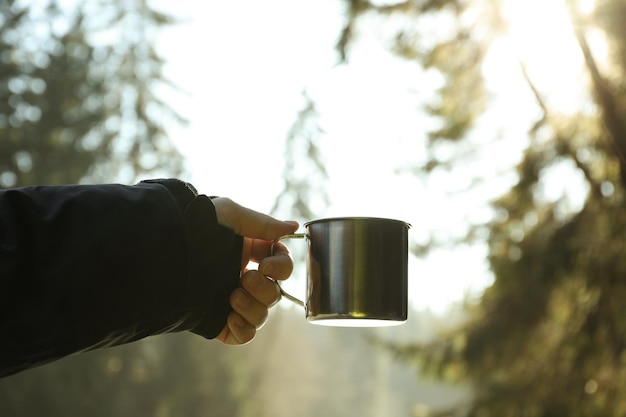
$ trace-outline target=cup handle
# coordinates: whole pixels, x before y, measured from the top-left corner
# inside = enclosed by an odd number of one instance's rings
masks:
[[[277,243],[285,239],[302,239],[308,237],[308,233],[295,233],[286,235],[274,240],[270,248],[270,256],[273,256],[274,252],[274,248]],[[304,308],[305,307],[305,303],[299,299],[291,295],[285,291],[280,284],[279,280],[274,280],[278,285],[281,295],[288,299],[294,303]]]

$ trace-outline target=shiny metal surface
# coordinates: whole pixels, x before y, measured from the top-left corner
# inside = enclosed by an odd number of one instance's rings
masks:
[[[305,305],[307,319],[316,324],[341,325],[360,325],[356,322],[360,320],[364,326],[396,324],[407,320],[408,278],[408,234],[409,224],[397,220],[377,218],[358,217],[318,219],[305,224],[309,243],[308,264],[307,295]]]

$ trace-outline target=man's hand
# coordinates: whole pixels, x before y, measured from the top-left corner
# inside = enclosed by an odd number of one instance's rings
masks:
[[[281,236],[295,232],[298,228],[298,222],[284,222],[241,206],[227,198],[214,198],[213,202],[216,209],[217,220],[221,224],[232,229],[238,234],[244,237],[242,259],[242,269],[246,267],[250,261],[259,263],[258,270],[245,270],[241,279],[241,286],[231,293],[230,302],[233,309],[227,319],[227,324],[215,339],[229,345],[238,345],[247,343],[252,340],[259,328],[266,322],[270,308],[280,300],[280,291],[277,285],[273,280],[283,280],[289,277],[293,269],[293,262],[287,247],[278,242],[275,246],[273,256],[269,256],[272,242]]]

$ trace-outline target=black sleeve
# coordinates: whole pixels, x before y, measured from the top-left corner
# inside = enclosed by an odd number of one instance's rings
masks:
[[[0,191],[0,377],[81,351],[127,343],[154,334],[188,330],[208,338],[214,338],[224,326],[230,309],[229,294],[239,285],[242,238],[217,223],[214,206],[208,197],[196,194],[194,188],[179,180],[156,180],[128,186],[114,184],[19,188]]]

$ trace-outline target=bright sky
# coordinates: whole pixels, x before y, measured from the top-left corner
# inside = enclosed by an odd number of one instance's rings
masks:
[[[281,189],[285,137],[303,103],[301,94],[304,88],[317,103],[325,133],[321,143],[330,176],[329,191],[332,205],[317,218],[333,216],[376,216],[400,219],[412,224],[411,237],[419,241],[426,229],[448,234],[460,233],[467,219],[487,220],[490,214],[484,205],[486,196],[493,196],[511,184],[512,178],[499,176],[500,167],[514,163],[524,145],[529,118],[519,116],[532,108],[532,99],[521,85],[512,47],[536,66],[529,69],[540,75],[541,85],[549,85],[563,67],[580,58],[572,48],[567,26],[550,25],[562,10],[555,6],[560,0],[507,1],[511,16],[519,16],[510,40],[496,45],[485,69],[495,88],[502,89],[501,112],[490,116],[509,123],[512,138],[491,149],[489,157],[499,161],[466,168],[493,177],[491,190],[476,200],[476,195],[451,197],[448,191],[468,185],[461,182],[451,183],[448,176],[435,177],[426,183],[409,174],[397,175],[396,169],[421,160],[426,121],[419,119],[418,109],[432,88],[414,65],[392,59],[375,40],[364,38],[350,56],[350,65],[336,66],[335,43],[342,24],[340,4],[337,0],[242,0],[237,2],[178,0],[173,12],[190,20],[162,34],[160,50],[168,61],[166,74],[190,95],[172,97],[172,104],[192,122],[187,128],[171,130],[179,147],[188,158],[192,181],[202,193],[227,196],[258,211],[268,212]],[[440,311],[462,298],[466,291],[482,289],[490,280],[485,261],[485,248],[462,247],[452,252],[436,252],[427,260],[411,259],[409,267],[411,299],[416,306]],[[569,103],[577,92],[567,87],[573,81],[569,78],[552,89],[553,100]],[[528,33],[551,33],[549,48],[567,48],[557,62],[542,45],[540,34],[529,38]],[[154,1],[172,9],[168,0]],[[544,64],[551,60],[552,77]],[[544,16],[538,21],[530,21],[531,16]],[[556,194],[567,192],[557,187]]]

